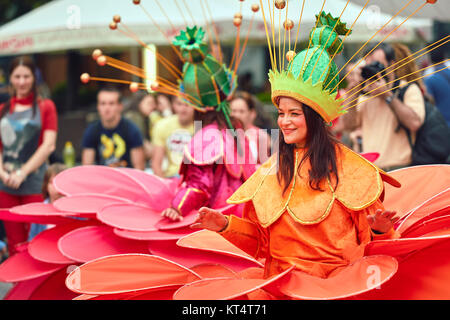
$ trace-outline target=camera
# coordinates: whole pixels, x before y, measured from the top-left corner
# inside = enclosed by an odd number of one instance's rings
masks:
[[[386,75],[385,69],[386,67],[381,63],[377,61],[376,61],[364,66],[361,70],[361,76],[366,80],[370,79],[377,80],[374,75],[378,74],[378,78],[384,78]]]

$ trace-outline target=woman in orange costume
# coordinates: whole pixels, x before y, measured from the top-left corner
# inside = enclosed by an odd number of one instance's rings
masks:
[[[323,13],[318,18],[323,31],[311,39],[314,46],[310,50],[310,56],[305,50],[296,55],[286,70],[293,70],[288,72],[271,71],[269,75],[272,86],[272,100],[278,108],[278,124],[282,133],[279,145],[279,153],[273,156],[228,199],[228,203],[246,203],[242,219],[232,215],[228,218],[211,208],[202,208],[193,227],[203,228],[218,232],[228,240],[251,255],[265,260],[265,278],[278,274],[294,265],[296,269],[321,278],[328,278],[364,255],[364,248],[371,240],[394,238],[399,236],[393,229],[395,212],[385,211],[382,203],[384,188],[383,181],[397,187],[401,184],[365,159],[344,146],[333,138],[327,124],[342,113],[335,93],[322,89],[328,85],[333,88],[332,76],[337,72],[332,66],[323,73],[328,76],[322,84],[319,78],[327,63],[319,63],[316,69],[317,73],[308,73],[308,68],[316,65],[319,54],[328,43],[331,19]],[[332,42],[339,44],[338,34],[333,30],[332,35],[337,40]],[[326,47],[328,54],[334,48]],[[308,61],[303,69],[304,61]]]
[[[332,139],[324,123],[316,127],[314,125],[320,124],[319,117],[311,108],[291,98],[280,97],[278,124],[282,131],[284,140],[280,140],[280,169],[277,173],[277,161],[275,156],[265,163],[228,201],[232,203],[246,202],[242,219],[231,215],[229,220],[219,212],[208,208],[201,208],[197,223],[193,226],[220,232],[226,239],[253,256],[266,259],[265,268],[265,278],[281,272],[293,264],[299,270],[324,278],[363,256],[365,245],[372,240],[397,237],[392,225],[395,212],[385,211],[380,199],[383,193],[383,180],[394,183],[388,176],[361,157]],[[329,166],[319,164],[328,156],[330,160]],[[324,155],[317,156],[321,149],[327,149]],[[314,139],[317,135],[323,139]],[[294,166],[293,158],[297,158]]]

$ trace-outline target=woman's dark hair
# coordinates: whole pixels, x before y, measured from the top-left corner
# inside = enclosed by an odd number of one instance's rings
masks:
[[[307,134],[305,147],[307,150],[300,162],[299,169],[305,160],[309,159],[311,166],[309,173],[309,184],[312,189],[322,191],[319,184],[325,179],[330,179],[333,173],[336,179],[336,184],[333,188],[337,187],[339,180],[337,172],[336,155],[336,146],[338,143],[319,114],[305,105],[303,105],[303,111],[305,118],[307,129]],[[283,136],[279,140],[279,169],[277,175],[278,180],[283,189],[283,193],[287,190],[294,176],[295,164],[295,156],[294,154],[295,144],[286,144]]]
[[[61,163],[54,163],[48,167],[44,175],[42,187],[42,194],[44,198],[45,199],[49,197],[48,188],[48,184],[51,178],[55,176],[59,173],[67,169],[66,165],[65,165]]]
[[[201,121],[202,123],[202,127],[204,127],[212,123],[217,122],[219,129],[228,129],[226,118],[222,112],[209,111],[204,113],[197,110],[195,110],[194,115],[194,121]],[[241,122],[233,117],[229,116],[232,124],[234,128],[241,128],[243,127]]]
[[[33,103],[32,101],[32,106],[33,118],[36,113],[38,94],[37,90],[36,71],[36,66],[32,58],[28,56],[20,56],[13,59],[10,65],[9,70],[8,76],[10,77],[16,68],[20,66],[24,66],[30,69],[34,79],[32,88],[31,90],[34,94]],[[6,102],[4,107],[1,111],[0,115],[0,119],[9,111],[11,104],[11,99]],[[11,97],[15,96],[16,93],[13,90]]]
[[[100,92],[113,92],[118,94],[118,102],[121,103],[123,102],[123,97],[122,93],[118,87],[114,85],[109,84],[102,87],[98,90],[97,97]]]
[[[366,50],[364,55],[366,55],[370,52],[380,49],[384,52],[386,59],[389,65],[390,65],[395,62],[396,58],[395,50],[394,49],[390,44],[383,42],[382,43],[377,45],[375,44],[370,45]]]

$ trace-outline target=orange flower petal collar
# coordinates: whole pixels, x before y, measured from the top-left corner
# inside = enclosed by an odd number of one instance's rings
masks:
[[[343,145],[338,145],[337,150],[337,160],[339,183],[335,191],[334,189],[335,181],[324,181],[320,186],[323,191],[313,190],[309,185],[308,172],[311,167],[309,161],[304,161],[285,193],[279,183],[277,177],[277,154],[274,155],[265,163],[226,201],[231,204],[242,203],[252,200],[260,223],[264,227],[268,227],[273,223],[286,211],[299,223],[309,225],[319,223],[327,217],[335,200],[339,202],[349,209],[357,211],[368,207],[381,197],[384,189],[383,181],[397,187],[401,186],[399,182],[364,158]],[[296,149],[296,169],[300,161],[306,149]]]

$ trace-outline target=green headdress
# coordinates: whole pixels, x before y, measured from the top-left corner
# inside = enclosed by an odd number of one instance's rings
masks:
[[[191,99],[184,99],[197,110],[203,112],[214,111],[223,113],[228,124],[229,128],[233,128],[230,120],[230,108],[229,103],[225,100],[235,91],[237,80],[229,69],[224,64],[220,64],[212,55],[207,53],[207,46],[203,40],[205,33],[202,28],[195,27],[191,28],[187,27],[186,31],[182,31],[173,42],[174,45],[179,47],[184,61],[182,78],[179,82],[180,91]]]
[[[269,71],[269,78],[272,88],[272,101],[278,108],[278,99],[283,96],[290,97],[305,104],[315,110],[326,122],[330,122],[346,112],[341,107],[342,100],[336,99],[337,92],[334,88],[339,81],[337,65],[331,59],[330,57],[342,51],[342,40],[338,37],[350,31],[346,28],[346,23],[341,23],[338,18],[334,18],[329,14],[325,15],[323,11],[316,17],[317,27],[311,31],[309,39],[311,46],[298,53],[290,62],[285,70],[280,72],[272,70]]]

